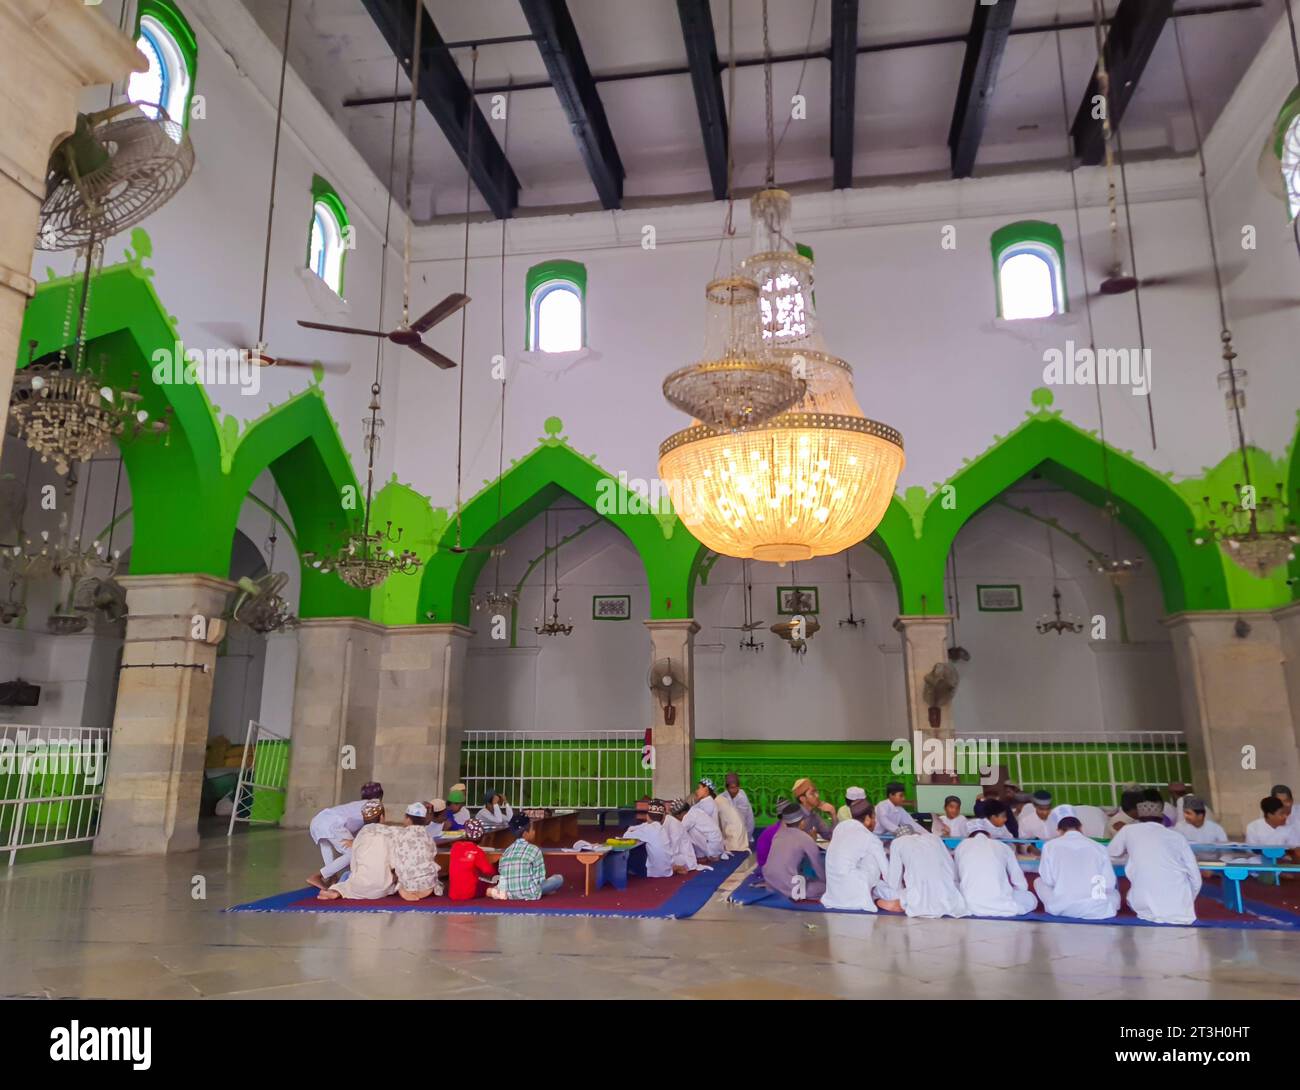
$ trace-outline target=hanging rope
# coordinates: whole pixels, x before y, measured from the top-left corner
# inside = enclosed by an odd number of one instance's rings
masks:
[[[270,186],[268,201],[267,223],[257,339],[256,344],[259,351],[265,343],[265,332],[273,226],[275,207],[275,196],[278,174],[278,164],[283,121],[285,91],[294,0],[288,0],[286,11],[282,50]]]
[[[764,69],[764,81],[766,108],[766,137],[767,145],[766,183],[769,189],[775,186],[775,154],[774,109],[772,83],[772,68],[768,13],[768,0],[762,0],[762,26]]]
[[[1181,74],[1196,141],[1203,201],[1217,297],[1225,359],[1232,403],[1232,409],[1246,487],[1251,485],[1251,475],[1239,392],[1236,380],[1235,354],[1231,347],[1231,332],[1228,319],[1209,192],[1202,137],[1178,25],[1175,20],[1174,33],[1179,58]],[[1252,508],[1251,518],[1256,517]]]
[[[474,122],[478,112],[475,98],[478,49],[475,45],[471,53],[471,75],[467,108],[467,129],[465,213],[463,251],[462,292],[468,295],[468,275],[470,224],[471,210],[470,206],[472,177],[469,164],[473,162],[474,138]],[[459,381],[456,480],[456,546],[460,549],[462,542],[462,478],[464,422],[464,397],[466,362],[467,310],[462,308],[461,313]]]

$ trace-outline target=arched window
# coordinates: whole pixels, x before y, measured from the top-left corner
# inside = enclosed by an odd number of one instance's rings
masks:
[[[556,260],[536,265],[529,269],[526,279],[527,316],[526,343],[529,350],[554,353],[578,351],[586,347],[585,295],[586,291],[586,269],[581,263],[565,260]]]
[[[994,263],[998,317],[1008,320],[1035,319],[1063,313],[1067,310],[1064,271],[1064,249],[1061,231],[1054,225],[1037,221],[1022,221],[1002,228],[993,234],[991,242]]]
[[[1300,212],[1300,112],[1291,118],[1284,131],[1281,150],[1281,165],[1288,203],[1289,216],[1293,220]]]
[[[147,71],[133,73],[127,83],[126,94],[129,100],[138,104],[147,116],[156,117],[160,105],[171,120],[183,127],[187,126],[197,60],[197,45],[192,29],[176,8],[166,0],[140,0],[135,43],[148,62]]]
[[[307,266],[339,296],[343,296],[343,282],[344,262],[351,232],[345,207],[330,183],[315,175],[312,188],[313,204],[307,259]]]

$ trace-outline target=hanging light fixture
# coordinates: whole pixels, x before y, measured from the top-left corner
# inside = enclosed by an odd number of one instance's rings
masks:
[[[490,614],[499,614],[516,607],[519,597],[514,590],[504,589],[501,584],[501,559],[507,550],[501,544],[491,547],[490,555],[494,563],[493,584],[491,589],[470,595],[475,611],[486,611]],[[507,377],[503,370],[500,383],[498,470],[497,487],[497,526],[501,524],[503,513],[504,444],[506,422],[506,397]],[[506,357],[506,284],[505,273],[507,238],[506,231],[507,220],[502,217],[500,226],[499,301],[500,329],[500,357],[503,362]],[[503,153],[509,154],[509,96],[507,95],[505,112],[506,120],[503,136]],[[467,225],[468,221],[468,201],[467,197]]]
[[[1109,524],[1112,551],[1089,560],[1091,571],[1106,577],[1116,588],[1143,568],[1143,557],[1123,557],[1119,545],[1118,519],[1119,509],[1112,492],[1109,460],[1110,448],[1107,440],[1101,386],[1100,382],[1094,386],[1099,422],[1098,436],[1101,447],[1102,470],[1106,497],[1103,505]],[[1112,248],[1112,265],[1109,278],[1100,286],[1100,294],[1120,294],[1138,288],[1136,277],[1123,277],[1119,242],[1114,162],[1110,141],[1119,134],[1111,129],[1109,104],[1110,82],[1106,67],[1101,24],[1098,12],[1097,34],[1099,87],[1104,98],[1103,130],[1106,147],[1108,210]],[[1077,182],[1074,170],[1071,118],[1068,102],[1059,25],[1055,34],[1066,147],[1066,168],[1070,178],[1074,215],[1082,265],[1087,268]],[[1096,342],[1092,308],[1092,294],[1085,291],[1085,306],[1091,351],[1096,354]],[[1155,440],[1153,412],[1148,395],[1148,414],[1154,448]],[[1139,293],[1135,298],[1139,324],[1141,326],[1141,302]]]
[[[547,587],[546,564],[546,554],[548,550],[552,552],[554,560],[555,581],[554,594],[551,600],[553,605],[551,617],[544,622],[539,616],[534,626],[534,632],[541,636],[568,635],[572,633],[574,626],[570,617],[567,623],[559,621],[559,575],[558,556],[560,545],[560,536],[558,526],[554,550],[549,549],[549,509],[544,513],[543,596],[544,602]]]
[[[845,554],[846,576],[846,586],[849,609],[849,614],[847,618],[841,619],[838,623],[840,628],[847,626],[856,629],[867,624],[866,619],[862,617],[856,617],[853,610],[852,587],[852,573],[849,554],[846,549]]]
[[[742,264],[743,273],[758,286],[762,336],[769,356],[805,382],[804,395],[786,411],[735,433],[721,431],[698,419],[692,426],[669,437],[660,446],[659,474],[679,500],[677,513],[689,530],[707,547],[723,555],[782,563],[837,553],[868,537],[884,517],[904,462],[902,438],[892,427],[865,418],[855,398],[850,365],[827,352],[817,322],[813,299],[813,261],[797,252],[792,226],[790,193],[775,187],[775,153],[766,1],[763,7],[768,160],[767,186],[751,199],[752,253]]]
[[[1194,545],[1214,543],[1240,568],[1262,579],[1294,559],[1300,534],[1283,484],[1278,484],[1276,496],[1259,496],[1252,477],[1244,419],[1247,373],[1235,365],[1237,357],[1228,320],[1209,193],[1202,139],[1180,34],[1175,20],[1174,31],[1184,89],[1197,146],[1202,193],[1221,327],[1221,356],[1227,368],[1216,376],[1225,400],[1232,433],[1240,458],[1243,477],[1233,485],[1233,498],[1213,501],[1207,496],[1202,499],[1207,512],[1219,511],[1219,518],[1209,518],[1203,528],[1188,531]]]
[[[1053,610],[1051,614],[1043,613],[1035,624],[1038,634],[1076,634],[1082,632],[1086,625],[1071,613],[1063,613],[1061,603],[1062,597],[1058,584],[1052,535],[1056,526],[1055,519],[1047,519],[1047,538],[1053,585],[1052,595],[1053,603]]]
[[[64,347],[44,360],[32,359],[38,342],[30,341],[28,365],[15,375],[9,406],[10,430],[40,457],[41,463],[52,462],[58,475],[66,475],[75,463],[88,461],[115,441],[167,434],[170,429],[170,405],[158,421],[141,407],[140,375],[134,372],[129,389],[117,389],[106,379],[108,356],[102,356],[94,363],[87,363],[86,321],[94,279],[103,266],[103,245],[93,239],[78,253],[77,262],[84,262],[79,295],[69,288],[64,325]],[[72,333],[73,308],[78,312],[72,358],[66,347]]]

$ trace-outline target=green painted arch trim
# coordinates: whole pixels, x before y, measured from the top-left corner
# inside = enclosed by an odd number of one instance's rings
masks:
[[[1000,284],[1001,267],[1004,255],[1011,248],[1028,243],[1034,243],[1047,247],[1057,255],[1056,270],[1060,280],[1060,295],[1062,312],[1069,312],[1069,301],[1064,240],[1061,230],[1057,225],[1045,221],[1023,220],[1006,225],[992,233],[990,243],[993,263],[995,296],[998,318],[1003,317]]]
[[[1294,521],[1300,522],[1300,411],[1297,411],[1297,428],[1291,443],[1287,477],[1286,495]],[[1300,600],[1300,550],[1297,550],[1297,558],[1290,563],[1288,570],[1291,600],[1295,601]]]
[[[582,263],[567,259],[554,259],[531,266],[525,275],[525,345],[528,350],[534,350],[534,324],[535,296],[539,288],[556,283],[568,283],[576,288],[582,303],[582,346],[587,347],[587,270]]]
[[[1067,422],[1054,412],[1037,413],[946,482],[955,490],[955,505],[945,509],[940,489],[926,506],[919,543],[935,589],[942,594],[943,568],[955,537],[964,525],[1014,483],[1036,469],[1089,503],[1102,507],[1106,498],[1102,444],[1092,435]],[[1141,540],[1156,568],[1167,613],[1191,610],[1226,609],[1230,604],[1223,563],[1217,550],[1193,545],[1188,532],[1197,528],[1193,510],[1170,482],[1124,453],[1106,447],[1112,494],[1119,509],[1119,519]]]
[[[302,549],[328,549],[338,540],[329,523],[342,524],[341,498],[346,485],[359,492],[355,473],[319,387],[314,385],[245,426],[229,415],[219,420],[202,384],[158,380],[167,372],[159,360],[183,359],[185,350],[142,262],[137,259],[103,269],[94,279],[86,332],[89,357],[108,356],[108,378],[117,386],[128,386],[138,374],[143,407],[154,417],[171,407],[174,421],[167,439],[119,443],[131,490],[134,541],[131,557],[131,574],[205,573],[225,579],[240,509],[259,473],[269,468],[283,495]],[[24,315],[22,343],[37,341],[36,358],[66,347],[63,324],[68,305],[79,300],[80,280],[69,276],[40,284]],[[304,567],[299,613],[304,616],[367,616],[369,595]],[[140,253],[147,251],[147,239],[132,237]],[[26,366],[25,347],[18,366]]]
[[[1286,133],[1292,122],[1300,113],[1300,86],[1297,86],[1289,95],[1279,112],[1273,130],[1272,147],[1277,160],[1281,161]]]
[[[348,252],[347,239],[351,225],[346,206],[332,185],[320,175],[313,175],[311,188],[312,198],[311,214],[309,218],[306,246],[306,256],[307,266],[310,270],[311,235],[315,219],[315,207],[318,203],[326,206],[334,216],[339,228],[342,245],[340,256],[338,296],[344,297],[345,274]]]
[[[141,32],[141,19],[146,16],[156,19],[171,36],[175,42],[188,69],[189,81],[183,118],[177,120],[187,129],[190,118],[190,109],[197,81],[198,59],[197,39],[192,28],[177,6],[168,0],[139,0],[136,16],[134,37],[138,39]]]
[[[563,443],[552,438],[515,463],[500,479],[500,499],[495,481],[490,483],[463,507],[461,514],[461,544],[466,547],[498,544],[511,536],[563,495],[587,505],[625,535],[643,562],[649,589],[652,619],[685,618],[691,615],[694,583],[704,551],[697,540],[673,519],[638,509],[644,503],[638,494]],[[425,567],[416,617],[406,621],[426,622],[431,612],[439,622],[469,623],[470,595],[490,554],[487,550],[455,554],[447,547],[455,542],[456,520],[449,519],[437,549]]]

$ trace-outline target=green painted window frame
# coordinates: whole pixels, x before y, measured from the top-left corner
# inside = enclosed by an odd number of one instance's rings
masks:
[[[306,249],[306,267],[315,275],[315,271],[311,265],[311,237],[315,219],[315,209],[317,204],[324,204],[334,216],[339,228],[342,248],[339,265],[339,282],[337,293],[343,299],[348,251],[346,244],[347,234],[351,224],[345,205],[332,185],[320,175],[313,175],[311,188],[312,198],[308,227]],[[322,279],[326,286],[334,290],[332,286]]]
[[[197,82],[198,58],[197,39],[191,26],[177,7],[168,0],[139,0],[135,21],[133,41],[138,41],[141,35],[141,21],[147,16],[157,20],[173,39],[188,70],[189,84],[182,118],[178,119],[186,130],[190,120],[190,110]]]
[[[1282,176],[1283,190],[1283,201],[1288,223],[1293,222],[1297,216],[1291,210],[1290,192],[1283,159],[1284,146],[1287,133],[1300,115],[1300,86],[1297,86],[1288,97],[1280,111],[1275,123],[1272,147],[1278,162],[1278,169]]]
[[[555,259],[534,265],[527,270],[525,282],[525,345],[527,351],[535,351],[535,326],[536,306],[544,289],[557,285],[567,285],[577,293],[581,307],[581,346],[584,350],[588,346],[587,325],[587,270],[582,263],[566,259]]]
[[[1063,234],[1058,226],[1044,221],[1026,220],[1006,225],[994,232],[990,240],[993,265],[996,312],[999,319],[1004,317],[1003,312],[1001,282],[1001,267],[1009,251],[1027,244],[1034,244],[1051,250],[1056,256],[1055,271],[1058,281],[1059,300],[1057,314],[1069,313],[1069,298]]]

